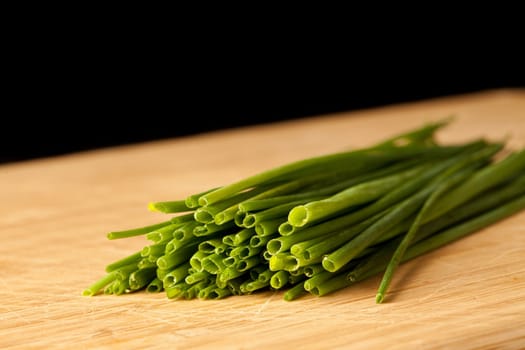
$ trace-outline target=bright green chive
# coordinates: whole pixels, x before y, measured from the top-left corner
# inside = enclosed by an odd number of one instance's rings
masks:
[[[304,288],[302,283],[298,283],[298,284],[292,287],[285,292],[283,297],[285,301],[291,301],[297,299],[302,296],[306,294],[307,294],[307,292]]]
[[[137,263],[142,259],[141,252],[137,252],[119,260],[112,263],[106,266],[105,270],[107,271],[105,272],[111,272],[116,270],[124,266]]]
[[[253,256],[246,259],[242,259],[237,262],[235,266],[237,270],[242,272],[246,271],[260,263],[261,259],[258,255],[257,256]]]
[[[106,275],[100,279],[84,290],[83,289],[82,295],[85,296],[91,296],[95,295],[102,289],[111,283],[116,279],[116,274],[115,272],[111,272]]]
[[[256,234],[261,237],[267,237],[278,233],[278,228],[281,223],[286,219],[284,217],[282,218],[273,219],[269,220],[260,222],[256,224],[255,229]]]
[[[239,246],[234,248],[230,253],[230,257],[236,256],[240,259],[244,259],[257,255],[262,251],[263,247],[264,246],[257,247],[253,247],[249,245],[245,245],[243,246]]]
[[[249,243],[249,245],[253,248],[257,248],[265,246],[272,238],[275,238],[276,234],[272,235],[267,235],[263,236],[257,235],[251,237]]]
[[[116,280],[112,283],[113,285],[113,294],[117,295],[121,295],[127,292],[131,292],[129,284],[129,280]]]
[[[156,276],[156,268],[150,267],[151,268],[140,269],[135,271],[130,274],[129,279],[129,285],[131,290],[138,290],[144,287],[150,283]]]
[[[293,208],[288,215],[288,222],[294,226],[303,226],[310,222],[315,222],[361,204],[370,202],[380,197],[409,179],[414,178],[423,170],[422,166],[402,171],[402,172],[367,182],[351,187],[323,200],[315,201]]]
[[[161,223],[160,223],[139,228],[122,231],[117,231],[111,232],[107,234],[107,238],[111,240],[116,239],[126,238],[146,234],[152,231],[157,230],[166,226],[172,224],[171,221],[166,221]]]
[[[166,288],[165,286],[165,291],[168,298],[171,299],[180,298],[184,296],[184,292],[192,286],[183,282],[182,282],[168,287]]]
[[[185,282],[189,284],[194,284],[198,282],[203,281],[210,279],[212,275],[206,271],[202,271],[200,272],[196,272],[188,274],[185,278]]]
[[[216,274],[225,269],[226,267],[223,262],[224,257],[223,256],[213,253],[208,255],[201,261],[203,270],[208,272],[211,274]]]
[[[180,249],[173,252],[168,255],[164,255],[157,260],[157,264],[159,268],[164,269],[169,269],[180,265],[186,262],[197,250],[197,245],[192,245],[190,246],[185,246]]]
[[[442,195],[452,189],[474,173],[477,170],[473,168],[459,169],[451,169],[458,172],[450,174],[447,172],[438,178],[441,182],[439,182],[438,186],[425,202],[422,208],[419,212],[409,230],[403,238],[395,251],[387,267],[381,282],[377,293],[376,300],[379,304],[382,302],[392,279],[393,275],[403,256],[416,235],[423,221],[429,212],[431,212]]]
[[[143,235],[152,242],[140,251],[106,266],[108,274],[83,291],[83,295],[94,295],[101,291],[107,294],[119,295],[144,289],[149,292],[165,291],[168,298],[186,298],[220,299],[232,295],[248,294],[263,289],[288,289],[284,294],[284,300],[292,300],[307,293],[322,296],[348,286],[372,275],[384,272],[375,301],[383,301],[397,266],[403,262],[467,235],[525,208],[525,149],[494,159],[504,145],[480,140],[452,146],[440,146],[434,138],[434,133],[448,122],[439,122],[416,129],[379,143],[372,147],[314,157],[283,165],[227,185],[189,196],[182,200],[150,203],[150,209],[166,213],[182,213],[165,222],[135,229],[108,233],[108,238],[113,239]]]
[[[150,282],[146,288],[146,291],[150,293],[158,293],[162,291],[163,291],[163,283],[160,279],[156,277]]]
[[[289,272],[282,270],[280,270],[276,272],[271,276],[270,283],[271,287],[275,289],[280,289],[287,285],[289,280],[289,276],[290,276]]]
[[[204,271],[202,264],[202,260],[206,258],[208,254],[205,253],[201,251],[197,251],[191,256],[189,261],[191,266],[195,271],[200,272]]]
[[[152,202],[148,204],[148,209],[152,211],[156,211],[164,213],[175,213],[184,212],[192,210],[192,209],[187,206],[184,200],[179,200],[177,201]]]
[[[162,281],[163,283],[164,288],[166,289],[171,286],[179,283],[185,280],[186,276],[188,276],[188,270],[190,266],[189,262],[184,264],[177,267],[169,272],[164,276]]]
[[[444,230],[409,247],[401,259],[401,263],[417,257],[475,232],[485,227],[489,226],[522,210],[525,209],[525,196],[521,196],[511,201],[474,218]],[[367,268],[355,267],[360,269],[359,273],[355,270],[351,271],[347,274],[347,279],[353,283],[363,280],[376,274],[384,270],[390,259],[377,259],[375,264],[370,260],[366,262]],[[389,257],[398,244],[393,244],[389,250],[388,246],[384,251]],[[384,255],[381,251],[377,253]]]

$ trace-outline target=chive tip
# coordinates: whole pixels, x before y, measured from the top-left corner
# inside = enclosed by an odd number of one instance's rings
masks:
[[[160,211],[158,207],[157,207],[155,202],[150,202],[148,205],[148,210],[154,212]]]
[[[376,302],[377,304],[381,304],[383,302],[384,298],[384,297],[383,293],[377,293],[376,298]]]
[[[91,289],[87,288],[89,289],[85,289],[82,293],[82,296],[93,296],[94,294],[94,293]]]

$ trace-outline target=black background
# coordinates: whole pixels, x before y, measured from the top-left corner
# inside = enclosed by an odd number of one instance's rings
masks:
[[[4,114],[0,148],[0,163],[13,162],[135,142],[177,137],[221,129],[393,104],[501,88],[525,87],[522,63],[505,70],[476,66],[466,62],[449,69],[432,66],[408,69],[404,66],[383,66],[362,60],[360,65],[323,64],[319,67],[285,65],[276,67],[221,65],[193,65],[187,69],[180,65],[173,69],[166,69],[166,63],[157,67],[148,65],[126,64],[118,60],[101,63],[91,63],[84,58],[76,64],[34,65],[16,80],[12,88],[11,105]]]
[[[146,9],[138,17],[92,8],[62,16],[60,11],[44,16],[36,9],[24,11],[6,33],[3,44],[2,97],[2,113],[0,117],[0,163],[13,162],[115,145],[188,135],[220,129],[400,103],[500,88],[525,87],[525,56],[523,49],[522,12],[507,5],[499,9],[491,4],[485,16],[460,13],[456,8],[438,6],[414,16],[408,10],[410,21],[389,15],[391,22],[376,16],[377,12],[331,11],[329,16],[316,7],[314,14],[307,16],[289,13],[280,8],[259,19],[246,13],[232,20],[211,10],[192,14],[179,11],[154,12],[155,16]],[[446,16],[430,17],[438,9],[446,11]]]

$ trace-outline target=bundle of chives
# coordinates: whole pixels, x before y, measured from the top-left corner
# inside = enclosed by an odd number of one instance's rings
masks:
[[[371,147],[301,160],[259,173],[231,184],[194,194],[178,200],[150,203],[148,209],[174,215],[171,219],[144,227],[108,233],[109,240],[143,235],[151,242],[140,251],[107,265],[107,274],[83,291],[83,295],[132,293],[141,290],[149,292],[165,292],[168,299],[181,298],[221,299],[231,295],[249,294],[262,290],[284,290],[284,300],[293,300],[308,293],[318,296],[325,295],[382,272],[383,276],[375,301],[381,303],[384,299],[396,268],[401,263],[467,235],[525,209],[525,150],[503,153],[504,144],[482,140],[448,146],[438,144],[433,135],[449,121],[430,124],[379,143]]]

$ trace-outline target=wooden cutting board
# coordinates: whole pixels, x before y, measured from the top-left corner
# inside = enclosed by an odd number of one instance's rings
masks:
[[[456,115],[456,121],[438,133],[438,138],[445,143],[459,142],[481,137],[492,139],[510,138],[509,145],[516,148],[525,146],[525,90],[499,90],[474,94],[251,127],[5,165],[0,167],[0,232],[2,239],[0,247],[0,348],[97,348],[244,349],[257,348],[286,349],[299,347],[305,349],[525,349],[525,211],[470,236],[403,265],[396,274],[387,304],[376,305],[374,299],[379,277],[372,278],[352,287],[321,298],[310,296],[291,302],[282,301],[282,292],[268,292],[216,301],[173,301],[160,294],[139,293],[125,296],[81,297],[81,290],[102,276],[105,264],[141,249],[147,242],[140,237],[108,242],[104,234],[109,231],[135,227],[161,221],[165,216],[147,211],[147,202],[183,198],[187,195],[227,183],[287,162],[353,147],[361,147],[395,134],[450,115]]]

